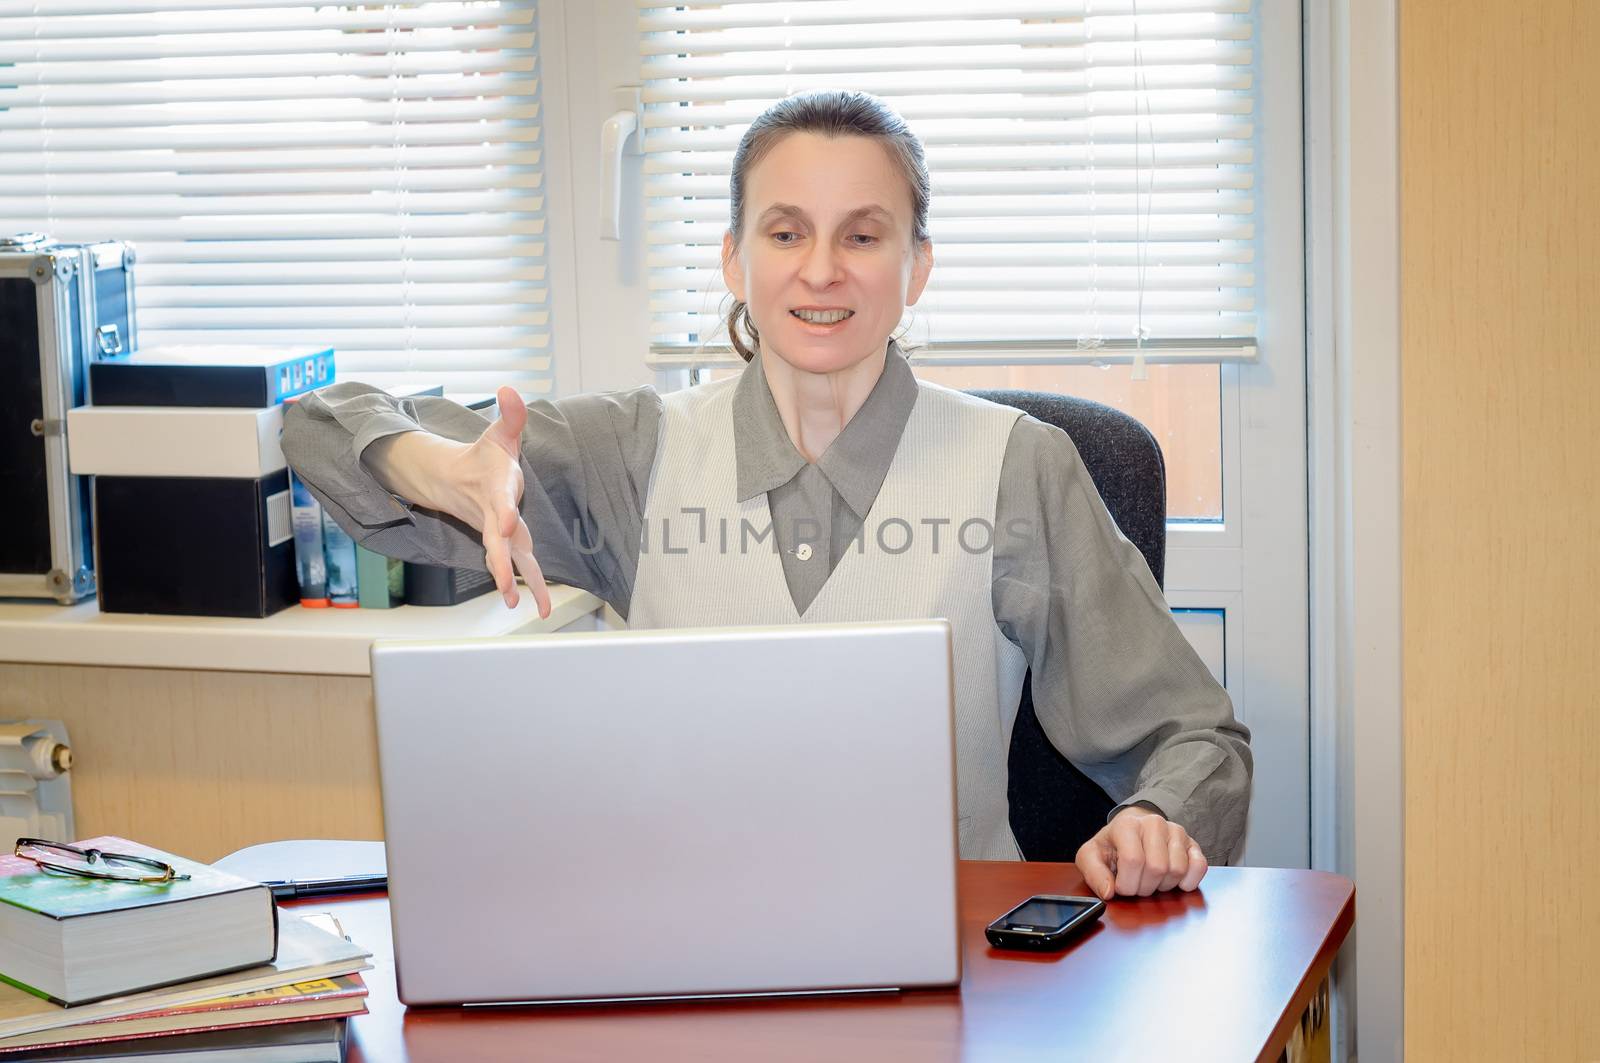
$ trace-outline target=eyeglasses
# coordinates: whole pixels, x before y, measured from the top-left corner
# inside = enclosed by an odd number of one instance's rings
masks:
[[[189,879],[190,875],[178,872],[171,864],[143,856],[105,852],[94,848],[85,849],[41,839],[18,838],[14,850],[14,855],[32,862],[44,871],[87,878],[153,884]]]

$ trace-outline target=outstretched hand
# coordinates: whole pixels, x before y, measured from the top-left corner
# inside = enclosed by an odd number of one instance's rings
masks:
[[[1203,852],[1182,827],[1150,809],[1135,805],[1124,808],[1077,852],[1075,863],[1091,891],[1105,901],[1114,896],[1149,896],[1156,892],[1179,888],[1187,892],[1196,889],[1209,867]]]
[[[541,618],[548,618],[551,608],[549,594],[540,565],[535,558],[529,529],[519,510],[525,484],[520,462],[522,433],[528,411],[516,391],[507,385],[497,390],[498,417],[475,442],[459,453],[452,478],[457,492],[457,515],[481,530],[487,567],[508,607],[515,607],[520,599],[514,576],[519,572],[532,593]]]

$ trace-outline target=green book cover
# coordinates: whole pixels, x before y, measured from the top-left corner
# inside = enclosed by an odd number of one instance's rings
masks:
[[[404,566],[401,561],[383,556],[356,544],[357,562],[358,602],[361,608],[390,608],[404,603]]]
[[[79,849],[95,848],[104,852],[144,856],[171,864],[179,872],[191,877],[158,884],[112,881],[44,871],[30,860],[8,854],[0,855],[0,902],[55,919],[61,919],[188,900],[221,893],[264,888],[258,883],[117,837],[104,836],[73,843]]]
[[[0,982],[14,987],[42,1000],[54,1002],[51,996],[43,990],[29,985],[19,980],[0,974]]]

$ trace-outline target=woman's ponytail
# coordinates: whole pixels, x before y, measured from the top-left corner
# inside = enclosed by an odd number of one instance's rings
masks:
[[[731,346],[747,364],[754,358],[759,342],[759,333],[749,315],[747,303],[735,300],[725,319],[725,323]],[[741,326],[749,336],[748,341],[741,337],[740,331]]]

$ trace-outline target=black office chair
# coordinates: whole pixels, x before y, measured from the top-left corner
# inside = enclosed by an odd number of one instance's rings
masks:
[[[1145,426],[1127,414],[1089,400],[1051,393],[1012,389],[972,389],[971,395],[1017,408],[1066,432],[1073,442],[1116,525],[1144,556],[1159,587],[1163,583],[1166,518],[1165,467],[1159,444]],[[1071,862],[1080,846],[1101,828],[1114,803],[1107,794],[1056,750],[1042,730],[1033,707],[1030,672],[1025,681],[1008,759],[1010,823],[1026,860]]]

